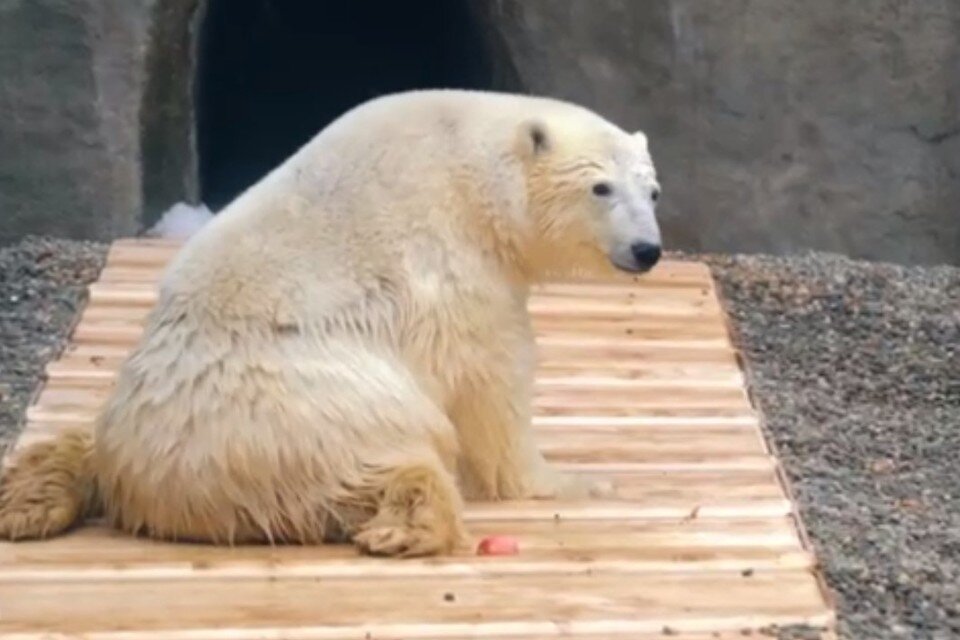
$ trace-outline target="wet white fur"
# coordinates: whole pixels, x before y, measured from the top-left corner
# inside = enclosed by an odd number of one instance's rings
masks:
[[[643,134],[630,135],[590,111],[563,102],[520,96],[458,91],[425,91],[380,98],[346,113],[200,229],[169,267],[141,343],[123,368],[93,437],[92,467],[107,516],[120,527],[166,537],[215,540],[291,540],[305,542],[356,535],[390,508],[424,499],[437,522],[449,522],[451,538],[459,535],[460,497],[487,499],[585,497],[603,484],[562,475],[545,462],[534,443],[530,427],[535,350],[526,304],[528,285],[550,275],[601,268],[635,241],[660,242],[650,197],[657,180]],[[425,488],[412,498],[389,496],[412,477]],[[590,189],[600,179],[614,184],[614,197],[599,199]],[[398,532],[381,528],[379,543]]]

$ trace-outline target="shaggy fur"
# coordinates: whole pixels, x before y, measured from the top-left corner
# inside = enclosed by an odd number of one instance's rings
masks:
[[[660,242],[651,199],[657,181],[642,134],[629,135],[586,109],[547,99],[458,91],[424,91],[384,97],[349,111],[209,222],[186,244],[167,271],[141,341],[123,367],[92,434],[72,433],[25,450],[4,475],[0,489],[0,535],[14,540],[58,534],[92,513],[103,513],[117,528],[160,538],[220,543],[353,541],[367,553],[404,556],[448,553],[467,541],[461,521],[462,499],[583,498],[606,490],[603,482],[559,474],[542,459],[530,432],[535,343],[526,309],[528,285],[550,274],[627,262],[631,242]],[[599,180],[613,186],[613,194],[600,197],[591,189]]]

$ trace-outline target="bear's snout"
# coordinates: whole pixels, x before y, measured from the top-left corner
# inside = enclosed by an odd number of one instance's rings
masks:
[[[653,268],[661,258],[662,251],[659,245],[641,241],[634,243],[630,246],[631,252],[639,270],[643,271],[647,271]]]

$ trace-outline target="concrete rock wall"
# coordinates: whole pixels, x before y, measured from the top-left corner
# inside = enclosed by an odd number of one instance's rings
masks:
[[[0,1],[0,237],[6,238],[27,230],[72,236],[101,236],[110,230],[129,231],[129,211],[138,208],[138,181],[135,137],[138,103],[138,65],[130,59],[144,27],[122,2],[32,0],[14,1]]]
[[[627,127],[648,130],[664,183],[663,224],[671,247],[697,250],[786,252],[810,248],[837,251],[860,257],[907,262],[960,262],[960,2],[953,0],[578,0],[460,0],[468,2],[487,39],[486,55],[496,70],[495,88],[566,97],[594,108]],[[0,242],[28,232],[77,237],[108,238],[135,232],[173,202],[199,197],[192,83],[197,64],[196,35],[205,0],[0,0],[0,189]]]
[[[960,262],[960,3],[955,0],[804,0],[606,0],[602,2],[536,2],[501,0],[474,4],[504,50],[520,85],[533,92],[562,96],[598,109],[624,125],[647,129],[665,185],[663,211],[669,240],[681,247],[703,250],[788,252],[812,247],[875,259],[909,262]]]
[[[103,239],[139,232],[144,212],[197,193],[192,145],[193,121],[189,82],[181,79],[191,73],[193,50],[190,18],[197,15],[197,0],[0,0],[0,242],[11,241],[29,232],[69,237]]]

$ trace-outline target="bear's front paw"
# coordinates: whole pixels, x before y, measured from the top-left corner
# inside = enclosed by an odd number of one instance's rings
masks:
[[[442,554],[450,552],[454,545],[433,531],[426,529],[397,526],[384,526],[375,528],[366,529],[358,533],[353,537],[353,541],[361,551],[367,554],[377,556],[416,557]]]

